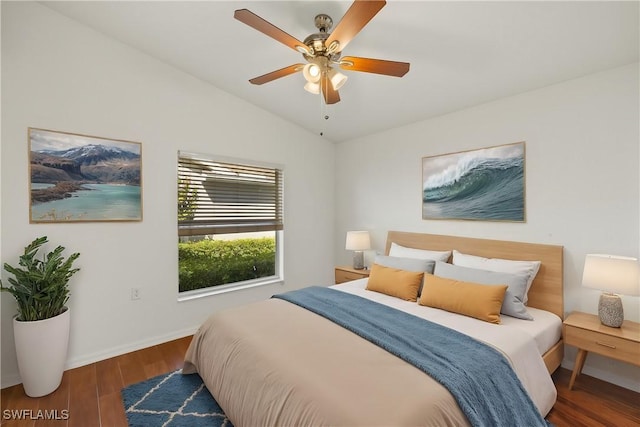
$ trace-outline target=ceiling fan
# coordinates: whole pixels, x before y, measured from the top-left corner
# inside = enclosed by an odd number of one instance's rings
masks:
[[[341,52],[347,45],[385,5],[387,1],[355,0],[333,31],[329,32],[333,25],[333,19],[325,14],[316,15],[314,22],[319,32],[310,35],[302,42],[247,9],[235,10],[234,18],[301,53],[308,63],[294,64],[249,80],[251,84],[261,85],[291,74],[302,71],[306,81],[305,90],[317,94],[322,93],[326,104],[334,104],[340,101],[338,90],[344,83],[348,77],[336,70],[337,66],[344,70],[365,72],[400,77],[404,76],[409,70],[410,63],[350,56],[341,57]]]

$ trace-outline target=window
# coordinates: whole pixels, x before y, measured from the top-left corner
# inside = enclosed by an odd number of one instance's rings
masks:
[[[281,280],[282,273],[283,193],[283,175],[282,168],[226,159],[221,159],[192,153],[178,152],[178,200],[179,290],[181,297],[196,296],[269,283]]]

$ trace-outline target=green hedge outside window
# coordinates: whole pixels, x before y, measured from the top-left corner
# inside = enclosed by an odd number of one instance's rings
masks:
[[[272,276],[275,275],[275,268],[276,246],[275,238],[251,238],[231,240],[211,240],[207,239],[193,242],[179,242],[179,291],[182,292],[215,286]]]

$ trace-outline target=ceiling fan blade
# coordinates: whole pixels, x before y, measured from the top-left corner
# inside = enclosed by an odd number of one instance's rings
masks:
[[[338,91],[335,90],[329,79],[326,76],[321,79],[321,87],[322,93],[324,97],[325,102],[327,105],[334,104],[340,101],[340,97]]]
[[[384,60],[358,57],[347,56],[340,59],[340,67],[345,70],[350,71],[358,71],[400,77],[404,76],[409,71],[410,63]]]
[[[261,85],[270,82],[279,78],[284,77],[297,72],[301,71],[305,64],[295,64],[290,66],[277,70],[249,80],[249,82],[256,85]]]
[[[257,15],[246,9],[239,9],[234,12],[234,18],[257,30],[274,39],[299,52],[308,52],[308,49],[305,44]]]
[[[334,52],[341,52],[346,46],[385,5],[387,1],[355,0],[338,24],[328,37],[325,43],[328,48],[332,42],[337,41],[339,45]]]

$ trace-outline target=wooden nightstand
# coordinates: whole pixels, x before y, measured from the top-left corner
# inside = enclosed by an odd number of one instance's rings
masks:
[[[336,284],[344,283],[345,282],[365,278],[369,277],[370,270],[366,269],[358,270],[348,266],[339,266],[335,268],[335,280]]]
[[[569,386],[569,390],[573,387],[575,380],[580,374],[589,351],[618,360],[640,366],[640,324],[625,320],[621,328],[614,328],[602,325],[598,316],[580,312],[572,312],[565,320],[563,326],[563,335],[566,344],[579,348]]]

